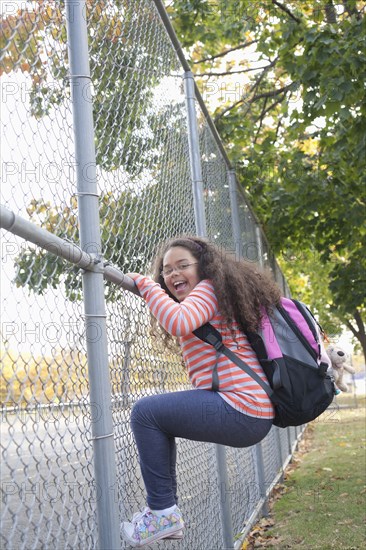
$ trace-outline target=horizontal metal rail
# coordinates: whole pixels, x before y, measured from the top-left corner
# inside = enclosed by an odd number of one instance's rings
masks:
[[[0,205],[0,227],[46,250],[52,254],[62,258],[84,270],[91,271],[102,271],[105,279],[139,296],[139,292],[132,279],[124,274],[117,268],[104,263],[103,259],[99,256],[87,253],[80,248],[77,244],[59,237],[14,213],[2,205]]]

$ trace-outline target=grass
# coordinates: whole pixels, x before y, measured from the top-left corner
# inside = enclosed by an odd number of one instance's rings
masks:
[[[315,550],[342,549],[346,550],[366,548],[365,514],[366,506],[366,475],[365,446],[366,426],[364,405],[355,409],[341,409],[329,410],[316,421],[309,425],[305,436],[286,475],[284,484],[277,489],[271,503],[271,512],[269,518],[262,518],[243,545],[243,549],[250,550],[255,548],[280,549],[297,549]]]

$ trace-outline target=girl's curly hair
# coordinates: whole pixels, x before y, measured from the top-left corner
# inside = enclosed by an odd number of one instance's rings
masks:
[[[177,301],[175,297],[170,293],[161,274],[163,267],[163,259],[167,251],[173,247],[182,247],[188,249],[193,256],[198,262],[198,274],[201,280],[208,279],[212,281],[217,299],[219,310],[226,320],[230,329],[234,320],[238,323],[240,328],[245,332],[258,330],[261,320],[261,305],[269,309],[279,303],[281,291],[270,274],[260,269],[256,265],[244,260],[238,261],[228,252],[218,247],[202,237],[190,236],[184,236],[168,240],[159,248],[153,267],[153,279],[158,282],[171,298]],[[157,322],[153,320],[154,333],[157,326]],[[166,334],[166,343],[171,335]]]

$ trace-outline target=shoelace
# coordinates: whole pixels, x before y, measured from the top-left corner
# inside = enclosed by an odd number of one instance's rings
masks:
[[[131,522],[136,524],[145,516],[149,515],[151,512],[149,508],[147,507],[140,512],[136,512],[133,516]]]

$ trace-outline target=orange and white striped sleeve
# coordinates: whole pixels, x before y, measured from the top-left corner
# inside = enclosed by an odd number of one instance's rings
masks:
[[[140,275],[133,275],[133,279],[141,295],[146,302],[151,312],[167,332],[174,336],[178,337],[187,335],[213,318],[217,311],[217,302],[212,283],[208,280],[204,280],[200,281],[189,295],[181,302],[176,302],[162,289],[160,285],[148,277]]]

